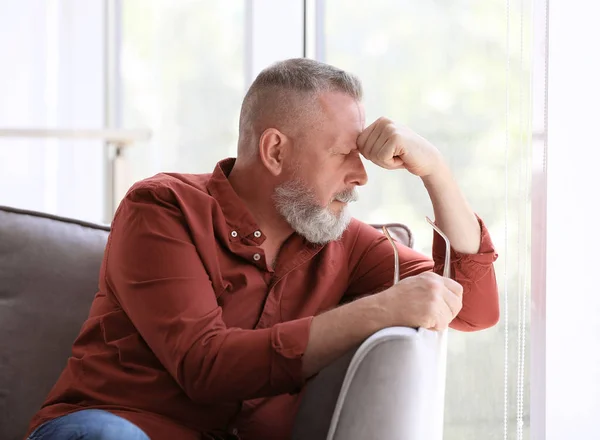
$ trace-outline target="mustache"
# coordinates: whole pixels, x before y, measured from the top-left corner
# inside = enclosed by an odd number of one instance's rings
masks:
[[[335,194],[332,200],[333,201],[338,201],[344,203],[348,203],[357,201],[359,197],[358,192],[356,188],[350,188]]]

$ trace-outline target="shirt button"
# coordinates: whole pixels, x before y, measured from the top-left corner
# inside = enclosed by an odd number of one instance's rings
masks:
[[[259,238],[260,238],[262,234],[261,233],[261,232],[257,230],[257,231],[254,232],[254,237]]]
[[[231,236],[234,238],[237,237],[238,234],[237,231],[236,232],[235,230],[231,232]]]
[[[256,261],[260,260],[261,257],[260,254],[257,253],[253,255],[253,259]]]

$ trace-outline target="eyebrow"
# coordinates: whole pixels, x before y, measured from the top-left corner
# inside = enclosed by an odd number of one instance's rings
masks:
[[[354,151],[358,151],[358,146],[355,144],[353,144],[352,148],[348,149],[347,147],[337,148],[335,146],[331,147],[331,150],[341,152],[339,151],[343,151],[345,153],[349,153]]]
[[[358,151],[358,148],[353,148],[349,150],[344,150],[331,148],[330,150],[333,154],[346,155],[352,154],[353,152]]]

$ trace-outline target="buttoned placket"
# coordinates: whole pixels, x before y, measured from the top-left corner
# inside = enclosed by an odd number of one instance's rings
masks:
[[[235,229],[231,229],[229,233],[232,242],[242,244],[246,250],[248,246],[255,246],[256,248],[255,252],[251,256],[252,259],[258,267],[262,270],[269,270],[266,266],[266,262],[262,251],[259,246],[264,240],[262,232],[258,229],[254,230],[251,234],[245,236],[241,235],[239,231]],[[248,255],[245,251],[240,254],[248,257]],[[248,243],[247,241],[251,241],[254,245]]]
[[[276,288],[280,281],[284,279],[287,275],[312,258],[318,253],[319,249],[304,248],[292,261],[277,268],[270,285],[261,315],[255,328],[268,328],[280,322],[279,310],[283,292],[277,292]]]

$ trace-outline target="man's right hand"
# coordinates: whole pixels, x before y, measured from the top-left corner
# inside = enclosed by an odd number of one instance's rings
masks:
[[[314,317],[311,324],[309,339],[303,359],[303,372],[305,377],[310,377],[353,347],[357,346],[374,333],[381,329],[394,326],[419,327],[440,331],[446,329],[462,308],[462,286],[453,280],[442,277],[432,272],[426,272],[418,275],[406,278],[390,288],[377,294],[367,296]]]
[[[462,308],[462,301],[463,287],[454,280],[442,277],[432,272],[425,272],[418,275],[406,278],[390,288],[371,297],[386,311],[386,318],[391,326],[421,327],[438,331],[446,329]]]

